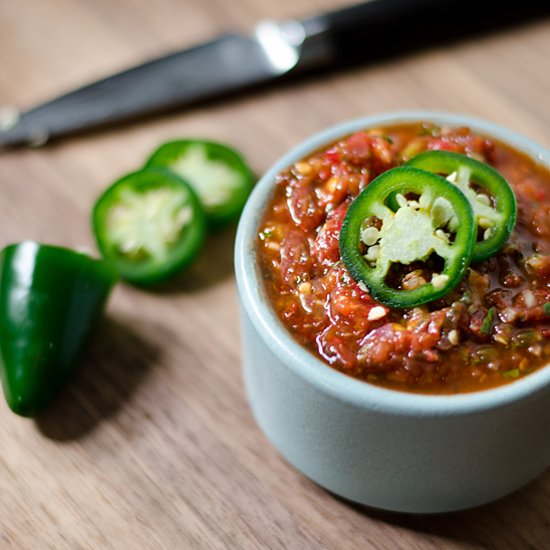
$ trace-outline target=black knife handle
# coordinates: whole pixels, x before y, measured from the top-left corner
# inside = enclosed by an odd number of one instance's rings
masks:
[[[394,24],[400,19],[406,18],[423,10],[427,7],[434,6],[447,0],[371,0],[363,3],[354,5],[332,12],[327,13],[307,19],[303,23],[308,34],[322,29],[335,35],[368,29],[387,24]]]
[[[431,44],[462,37],[507,23],[515,23],[523,18],[531,17],[535,14],[548,15],[550,4],[549,0],[523,0],[520,7],[517,3],[508,3],[501,0],[373,0],[314,17],[302,21],[306,37],[310,42],[330,42],[333,56],[344,62],[348,61],[352,62],[410,50]]]

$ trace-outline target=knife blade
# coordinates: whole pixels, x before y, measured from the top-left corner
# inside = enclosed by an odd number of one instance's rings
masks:
[[[500,0],[486,0],[484,4],[473,0],[372,0],[363,3],[303,20],[261,21],[250,35],[227,34],[203,44],[167,55],[80,88],[38,106],[0,125],[0,148],[21,145],[40,145],[51,139],[171,110],[319,68],[352,64],[359,60],[374,59],[389,53],[416,48],[431,43],[482,29],[500,19],[506,10]],[[514,21],[520,20],[521,16],[548,15],[550,3],[545,0],[524,0],[522,13],[513,10]]]

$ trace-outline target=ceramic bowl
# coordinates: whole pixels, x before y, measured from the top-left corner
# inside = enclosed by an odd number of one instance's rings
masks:
[[[254,417],[266,436],[287,461],[312,480],[337,495],[370,506],[399,512],[432,513],[459,510],[483,504],[515,491],[543,472],[550,464],[550,366],[508,385],[496,389],[466,394],[438,396],[406,393],[380,388],[347,376],[331,368],[297,343],[278,319],[265,295],[256,257],[257,231],[263,211],[272,194],[276,175],[288,166],[337,139],[360,129],[406,122],[425,121],[441,125],[464,126],[507,143],[550,167],[550,152],[511,131],[477,119],[449,114],[428,112],[405,112],[379,115],[350,121],[324,131],[306,140],[281,158],[258,183],[243,212],[236,239],[236,271],[241,310],[244,374],[245,386]]]

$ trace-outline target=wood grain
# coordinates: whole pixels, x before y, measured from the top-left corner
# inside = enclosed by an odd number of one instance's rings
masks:
[[[384,513],[349,504],[331,496],[288,466],[268,443],[251,418],[241,382],[236,290],[232,267],[233,230],[213,236],[196,267],[160,292],[150,293],[120,285],[113,294],[107,318],[95,337],[79,374],[48,413],[33,421],[17,418],[0,402],[0,548],[55,548],[414,549],[445,548],[546,549],[550,538],[550,470],[518,493],[481,509],[443,516],[412,516]],[[412,108],[439,109],[481,116],[512,128],[550,147],[550,24],[538,21],[482,37],[319,78],[313,78],[114,130],[76,138],[39,150],[18,151],[0,156],[0,246],[27,238],[72,246],[93,246],[88,219],[95,196],[113,179],[137,167],[161,141],[180,136],[202,136],[231,143],[242,150],[259,174],[283,152],[313,132],[338,121],[375,112]],[[326,0],[233,1],[63,0],[0,0],[0,104],[26,107],[54,94],[162,52],[204,40],[228,28],[245,29],[261,18],[303,15],[345,3]]]

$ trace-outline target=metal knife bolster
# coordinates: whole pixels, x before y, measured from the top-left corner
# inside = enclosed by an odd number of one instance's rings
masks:
[[[265,20],[257,24],[254,30],[254,36],[263,50],[267,60],[273,68],[276,74],[281,75],[298,68],[311,69],[331,63],[336,58],[336,51],[332,42],[325,37],[321,28],[317,29],[311,26],[307,29],[303,22],[296,20],[289,20],[281,22]]]

